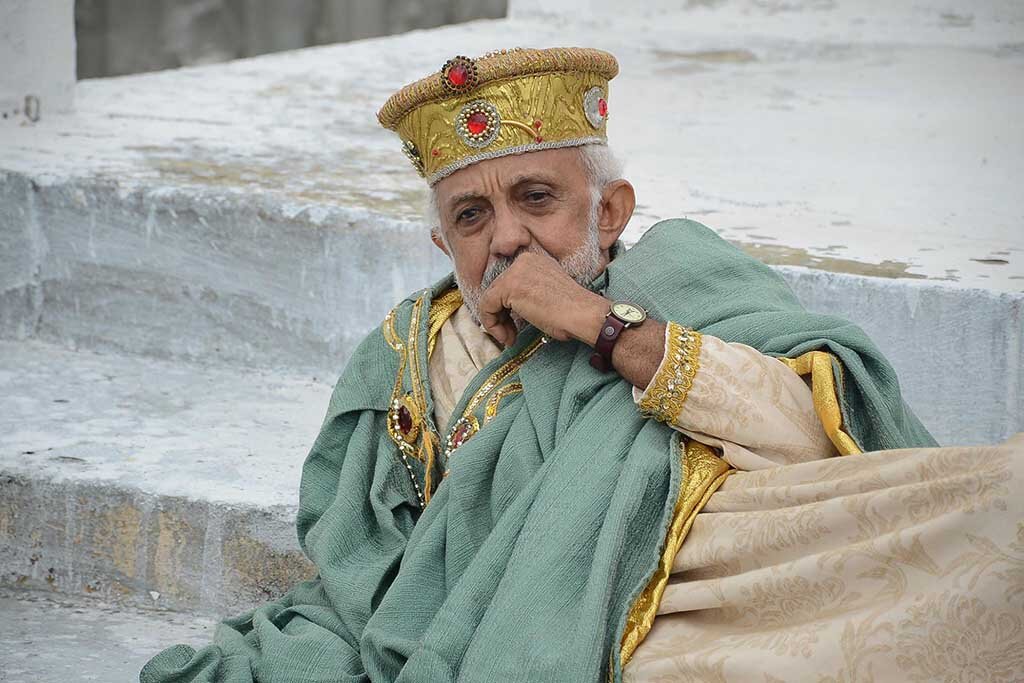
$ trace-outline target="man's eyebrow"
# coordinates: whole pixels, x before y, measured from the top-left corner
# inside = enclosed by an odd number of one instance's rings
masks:
[[[514,177],[510,184],[513,188],[529,182],[539,182],[551,185],[558,185],[558,176],[553,174],[549,174],[542,172],[531,172],[522,174]]]
[[[551,175],[541,172],[532,172],[518,175],[513,178],[509,185],[514,188],[529,182],[539,182],[551,185],[558,185],[558,180],[556,175]],[[474,190],[469,190],[453,196],[445,202],[446,209],[450,210],[464,202],[481,199],[487,199],[487,197],[479,192]]]
[[[486,198],[483,195],[475,191],[467,191],[451,197],[446,203],[446,208],[451,209],[462,203],[467,201]]]

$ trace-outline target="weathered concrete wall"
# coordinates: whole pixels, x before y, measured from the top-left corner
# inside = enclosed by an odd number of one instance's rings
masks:
[[[1024,295],[999,293],[941,283],[865,277],[799,268],[779,267],[780,271],[809,310],[841,316],[859,324],[885,353],[897,370],[905,399],[942,444],[978,444],[999,442],[1024,428]]]
[[[336,43],[485,18],[502,18],[506,11],[506,0],[452,0],[425,2],[410,0],[304,0],[300,2],[281,2],[274,0],[138,0],[128,3],[111,0],[79,0],[75,4],[75,20],[78,37],[78,74],[80,78],[102,77],[216,62],[315,45]]]
[[[19,175],[0,172],[0,334],[6,337],[22,339],[35,334],[42,308],[42,291],[40,285],[40,270],[46,247],[35,206],[35,190],[32,182]]]
[[[333,375],[369,328],[379,323],[389,308],[415,288],[427,285],[444,270],[445,261],[419,225],[387,220],[341,207],[326,214],[293,213],[279,204],[207,198],[200,193],[134,191],[123,195],[114,184],[78,183],[39,186],[10,173],[0,185],[0,244],[10,245],[0,256],[0,336],[21,338],[33,334],[71,346],[118,349],[159,357],[186,358],[311,368]]]
[[[18,123],[28,117],[32,119],[69,110],[72,105],[75,80],[75,39],[72,20],[73,0],[5,0],[0,5],[0,125]],[[34,100],[27,103],[26,97]]]
[[[315,571],[298,549],[294,529],[294,508],[270,508],[221,505],[204,500],[151,496],[105,483],[45,481],[35,477],[1,474],[0,483],[0,583],[22,587],[92,595],[111,600],[194,612],[224,614],[237,613],[278,596],[297,582],[315,576]]]

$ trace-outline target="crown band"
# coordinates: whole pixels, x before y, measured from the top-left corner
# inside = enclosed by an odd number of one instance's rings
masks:
[[[603,51],[586,48],[554,48],[545,50],[519,49],[490,54],[476,61],[460,55],[447,61],[439,72],[403,88],[386,102],[377,115],[381,124],[400,135],[403,150],[419,174],[431,184],[478,161],[537,150],[606,143],[608,81],[619,72],[615,57]]]

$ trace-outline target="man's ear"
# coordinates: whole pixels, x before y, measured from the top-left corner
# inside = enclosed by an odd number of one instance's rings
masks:
[[[636,202],[634,187],[625,179],[618,179],[606,185],[602,194],[598,217],[599,239],[601,250],[608,250],[619,238],[630,219],[635,208]]]
[[[444,254],[450,258],[451,255],[440,233],[440,228],[433,228],[431,231],[431,239],[435,246],[441,250]]]

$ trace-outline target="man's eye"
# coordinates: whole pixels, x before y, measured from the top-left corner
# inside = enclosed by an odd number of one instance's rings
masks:
[[[479,214],[479,209],[474,208],[470,208],[463,211],[457,216],[457,221],[462,222],[471,221]]]
[[[526,196],[528,202],[533,203],[540,203],[546,200],[549,196],[547,192],[539,191],[532,191],[534,192],[529,192]]]

